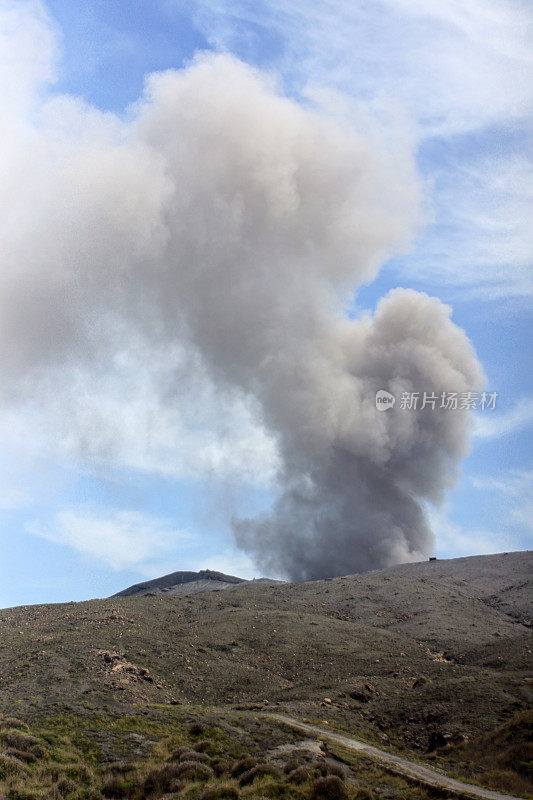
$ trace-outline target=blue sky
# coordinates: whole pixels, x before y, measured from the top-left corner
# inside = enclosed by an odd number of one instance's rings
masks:
[[[527,39],[532,20],[528,3],[493,0],[441,3],[436,0],[383,0],[371,3],[349,0],[245,2],[154,0],[133,4],[120,0],[77,3],[0,0],[0,46],[7,54],[8,71],[0,72],[0,81],[17,79],[22,98],[26,85],[37,84],[41,95],[79,97],[91,106],[126,119],[141,95],[147,74],[187,66],[198,51],[229,52],[245,62],[275,74],[289,97],[304,107],[317,100],[339,118],[348,118],[363,106],[380,120],[392,115],[409,132],[423,189],[423,218],[409,251],[388,259],[375,279],[355,294],[351,314],[374,309],[379,299],[396,285],[425,291],[453,307],[453,319],[472,340],[492,391],[498,392],[497,408],[480,412],[470,454],[461,465],[461,476],[441,507],[429,511],[442,558],[531,547],[533,514],[531,452],[533,409],[531,366],[531,94],[533,53]],[[196,431],[192,401],[178,423],[169,411],[147,448],[135,445],[108,458],[69,446],[68,414],[54,437],[62,446],[52,447],[45,431],[57,412],[34,397],[6,408],[0,428],[0,606],[82,599],[110,594],[131,583],[177,569],[214,568],[249,577],[261,572],[232,542],[230,516],[252,514],[268,508],[275,493],[272,483],[275,458],[268,440],[231,398],[215,398],[217,411]],[[150,385],[120,420],[124,440],[150,418]],[[109,381],[108,415],[122,416]],[[231,433],[233,416],[238,420],[239,436]]]

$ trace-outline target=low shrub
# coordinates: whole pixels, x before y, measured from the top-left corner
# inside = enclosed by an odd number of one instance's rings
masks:
[[[222,785],[218,786],[210,787],[204,791],[200,797],[200,800],[238,800],[239,796],[239,792],[235,787],[228,785]]]
[[[72,794],[75,793],[78,788],[78,785],[75,780],[73,780],[67,777],[63,777],[56,783],[55,787],[59,793],[59,797],[67,797]]]
[[[117,774],[106,775],[103,781],[102,790],[104,797],[109,798],[133,798],[137,794],[138,788],[138,782],[135,778]]]
[[[43,755],[44,753],[40,740],[26,732],[20,730],[10,729],[0,731],[0,740],[5,746],[28,752],[33,752],[36,756]]]
[[[342,780],[345,776],[345,772],[341,765],[330,761],[320,760],[317,765],[319,772],[322,777],[325,777],[329,775],[333,775],[338,777]]]
[[[357,788],[355,796],[355,800],[374,800],[375,796],[373,792],[364,788]]]
[[[311,770],[309,766],[305,765],[300,765],[291,771],[288,776],[290,781],[298,785],[303,783],[308,780],[311,775]]]
[[[176,792],[180,790],[182,786],[180,779],[181,774],[180,765],[172,764],[166,764],[161,767],[153,769],[149,772],[144,781],[143,788],[144,795],[160,794],[166,792]]]
[[[258,764],[257,759],[250,757],[246,757],[235,762],[231,770],[232,777],[238,777],[245,772],[251,769]]]
[[[205,726],[200,722],[196,721],[189,724],[188,729],[190,736],[197,737],[205,732]]]
[[[190,752],[191,748],[185,745],[172,750],[169,760],[179,760],[183,753]]]
[[[37,757],[34,753],[30,751],[20,750],[16,748],[8,747],[5,754],[17,758],[27,764],[31,764],[37,762]]]
[[[533,743],[528,742],[514,744],[504,750],[497,759],[499,763],[520,773],[526,776],[533,776]]]
[[[329,776],[318,778],[314,784],[311,793],[311,800],[348,800],[349,795],[344,783],[337,775],[329,775]]]
[[[204,781],[214,777],[214,771],[207,765],[197,761],[184,761],[176,765],[177,773],[182,779]]]
[[[0,781],[14,776],[26,774],[24,763],[19,759],[11,755],[4,754],[0,754]]]
[[[8,728],[12,728],[27,732],[29,731],[28,725],[22,721],[17,718],[13,717],[5,717],[2,719],[0,719],[0,729]]]
[[[117,775],[127,775],[132,773],[136,768],[135,764],[125,761],[118,761],[107,764],[105,769],[106,774]]]
[[[225,759],[221,757],[213,758],[210,765],[211,766],[216,776],[219,777],[230,772],[231,768],[230,762]]]
[[[216,744],[209,740],[201,740],[195,744],[195,751],[205,753],[211,756],[217,755],[219,752],[219,748]]]
[[[210,761],[210,757],[206,754],[190,750],[187,750],[179,756],[179,761],[196,761],[205,763]]]
[[[241,786],[245,786],[251,784],[258,778],[266,776],[273,777],[281,777],[279,770],[274,765],[264,764],[259,764],[244,772],[240,777],[239,782]]]
[[[301,762],[297,757],[291,756],[287,761],[284,766],[284,773],[288,774],[300,766]]]

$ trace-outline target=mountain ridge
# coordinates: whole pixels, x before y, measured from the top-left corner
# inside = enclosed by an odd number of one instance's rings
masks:
[[[151,593],[179,591],[179,587],[189,586],[188,594],[195,591],[223,589],[233,585],[245,582],[245,579],[208,569],[197,571],[176,571],[154,579],[134,584],[112,595],[111,597],[124,597],[140,595]],[[202,584],[201,588],[196,584]]]

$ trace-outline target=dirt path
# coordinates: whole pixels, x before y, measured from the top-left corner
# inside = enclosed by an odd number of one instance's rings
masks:
[[[334,742],[354,751],[360,752],[374,760],[386,764],[387,768],[398,773],[414,779],[429,786],[445,789],[462,797],[475,798],[483,798],[487,800],[517,800],[516,796],[512,796],[459,781],[428,767],[419,764],[406,758],[390,753],[351,737],[326,730],[320,727],[305,723],[283,714],[265,714],[270,718],[279,722],[283,722],[292,727]]]

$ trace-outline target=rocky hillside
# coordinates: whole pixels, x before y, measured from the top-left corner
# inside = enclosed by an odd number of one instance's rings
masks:
[[[63,714],[82,708],[117,710],[207,707],[238,711],[273,709],[343,730],[394,749],[457,764],[464,752],[475,752],[479,742],[496,742],[507,736],[519,749],[528,729],[527,715],[531,698],[531,599],[533,554],[522,552],[401,566],[383,571],[302,584],[246,582],[234,578],[229,591],[188,594],[158,591],[177,583],[133,593],[131,589],[107,600],[14,608],[0,612],[0,709],[7,713],[18,707],[34,720],[53,711]],[[522,769],[523,753],[511,765],[483,766],[484,781],[498,784],[493,774]],[[460,774],[477,773],[475,757],[457,767]],[[214,584],[227,582],[203,577]]]

